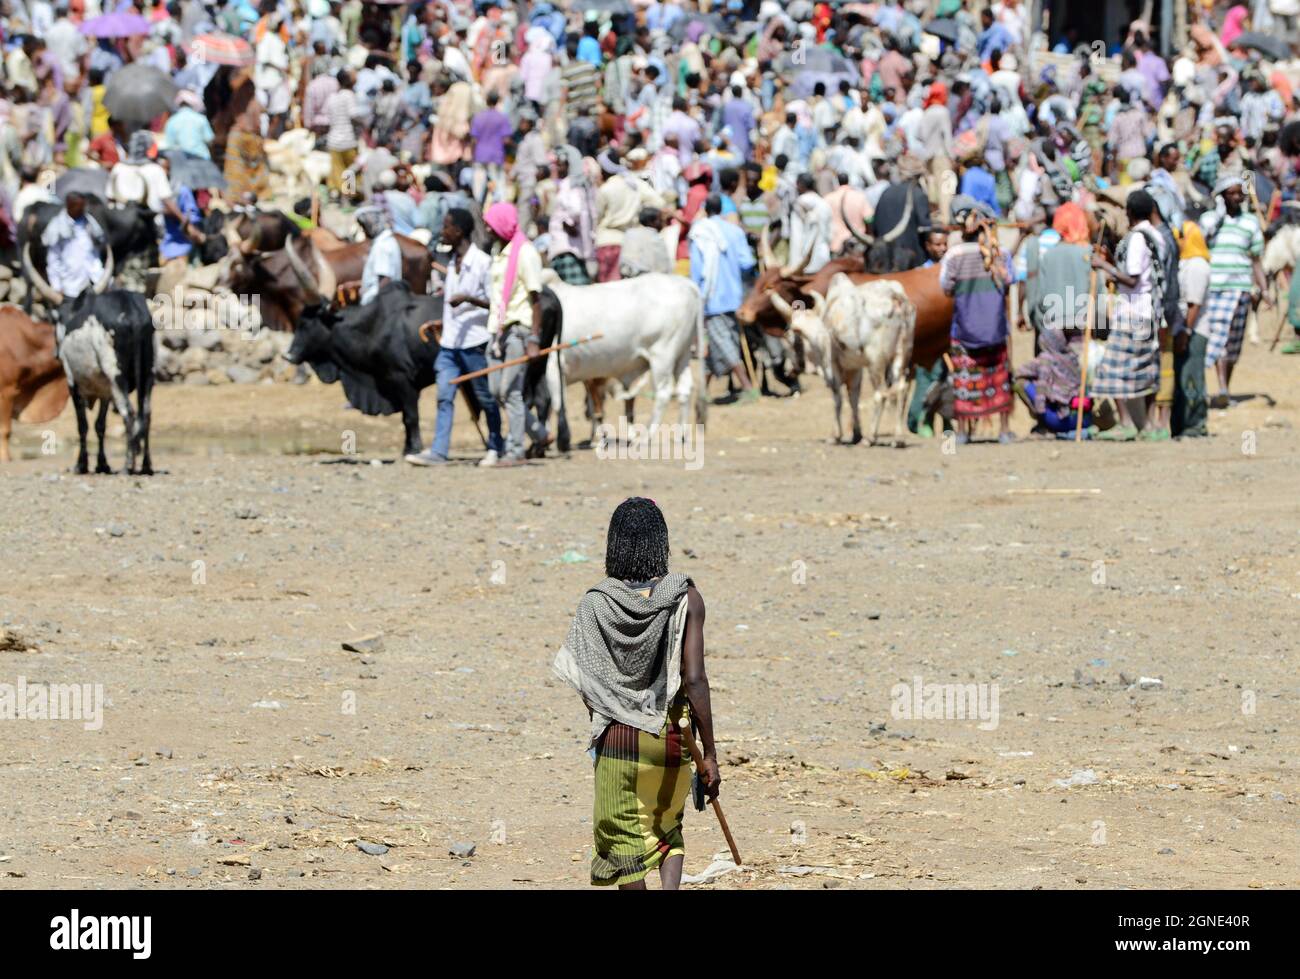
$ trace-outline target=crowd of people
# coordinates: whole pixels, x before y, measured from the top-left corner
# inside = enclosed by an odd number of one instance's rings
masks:
[[[908,427],[924,437],[935,434],[935,414],[973,438],[989,420],[1011,441],[1008,420],[1017,396],[1033,416],[1036,434],[1132,441],[1207,434],[1207,407],[1228,404],[1250,310],[1283,298],[1271,293],[1260,263],[1268,226],[1287,220],[1295,193],[1294,13],[1286,0],[1257,0],[1250,9],[1200,0],[1188,5],[1184,38],[1159,38],[1151,23],[1130,22],[1112,46],[1082,39],[1022,0],[432,0],[398,5],[360,0],[4,0],[3,98],[0,99],[0,235],[15,240],[15,230],[28,206],[60,199],[47,175],[67,168],[104,168],[109,200],[143,201],[158,215],[163,260],[175,278],[197,259],[205,214],[214,209],[280,207],[308,228],[318,213],[308,200],[284,199],[275,187],[267,149],[293,129],[328,157],[323,206],[356,215],[373,239],[362,300],[402,275],[395,233],[437,245],[439,414],[433,444],[408,460],[434,466],[447,460],[457,375],[537,351],[543,268],[576,286],[660,271],[690,276],[704,295],[708,377],[726,380],[730,398],[744,405],[766,387],[766,371],[798,353],[767,331],[748,333],[735,316],[765,257],[795,273],[859,255],[870,272],[939,265],[939,283],[954,302],[949,351],[918,368]],[[51,283],[67,296],[97,275],[102,233],[81,202],[45,230]],[[491,374],[478,399],[488,410],[488,465],[518,464],[533,424],[526,414],[522,369]],[[166,109],[148,120],[113,115],[114,79],[136,61],[172,79],[177,94]],[[200,186],[177,178],[178,161],[209,160],[217,177]],[[1009,332],[1034,329],[1035,357],[1012,365]],[[1300,332],[1300,302],[1287,300],[1289,322]],[[105,16],[123,20],[115,34],[99,29]],[[1206,369],[1217,376],[1214,399],[1206,391]],[[797,371],[775,371],[797,389]]]

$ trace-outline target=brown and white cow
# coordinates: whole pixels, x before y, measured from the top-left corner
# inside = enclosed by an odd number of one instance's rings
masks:
[[[773,301],[773,295],[779,295],[791,308],[810,307],[815,294],[827,299],[831,281],[836,274],[846,274],[856,285],[881,280],[898,282],[916,309],[915,341],[912,353],[912,364],[928,368],[948,350],[953,312],[953,300],[940,289],[938,265],[892,273],[874,274],[865,271],[861,257],[833,259],[816,272],[810,274],[777,265],[771,259],[770,248],[762,247],[764,268],[736,314],[738,319],[744,325],[756,325],[768,332],[785,333],[787,321]]]

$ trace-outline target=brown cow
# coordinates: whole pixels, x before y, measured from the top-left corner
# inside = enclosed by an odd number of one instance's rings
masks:
[[[54,326],[32,319],[16,306],[4,305],[0,307],[0,463],[10,461],[10,437],[13,418],[24,423],[38,424],[50,421],[59,415],[70,397],[64,369],[57,356]]]
[[[781,269],[770,267],[764,270],[736,315],[742,324],[757,324],[765,330],[784,332],[787,322],[770,298],[775,292],[787,303],[809,305],[814,293],[826,297],[830,281],[836,273],[845,272],[855,284],[880,279],[899,281],[916,309],[915,340],[912,357],[912,364],[928,368],[948,349],[953,313],[953,301],[939,286],[939,265],[893,273],[873,274],[863,271],[860,258],[842,258],[829,262],[814,274],[782,275]]]

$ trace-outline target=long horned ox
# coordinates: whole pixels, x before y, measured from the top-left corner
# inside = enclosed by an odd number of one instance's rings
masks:
[[[862,438],[859,405],[863,369],[871,380],[875,407],[870,443],[876,445],[885,401],[895,400],[898,412],[894,435],[895,445],[902,447],[908,392],[912,376],[911,363],[917,312],[900,283],[881,279],[856,286],[848,276],[840,272],[833,277],[828,290],[830,299],[813,292],[813,309],[793,307],[778,294],[773,295],[774,304],[790,323],[791,331],[801,336],[812,360],[832,393],[835,418],[835,441],[843,441],[841,410],[843,389],[848,391],[853,435],[851,442],[856,445]]]
[[[23,248],[23,268],[32,286],[55,309],[57,348],[77,415],[80,448],[75,472],[88,472],[87,409],[99,408],[94,427],[99,441],[96,473],[111,473],[104,444],[108,408],[112,406],[123,419],[127,436],[127,473],[152,475],[149,441],[155,348],[153,319],[143,294],[109,287],[113,274],[113,252],[109,248],[104,275],[93,286],[70,299],[52,287],[34,266],[28,245]],[[138,413],[132,409],[129,394],[136,393]],[[136,459],[142,452],[142,464],[137,471]]]
[[[877,281],[897,281],[916,310],[915,339],[911,354],[913,365],[929,367],[948,350],[954,302],[940,289],[938,264],[899,272],[876,274],[866,272],[860,257],[835,258],[813,274],[803,272],[807,259],[781,268],[776,261],[765,229],[760,238],[760,258],[763,270],[737,312],[737,319],[744,325],[758,325],[767,332],[784,333],[790,321],[773,300],[779,296],[790,309],[808,307],[815,295],[827,299],[831,281],[837,274],[844,274],[856,285]],[[869,246],[874,240],[858,232],[849,224],[850,234]]]
[[[264,321],[273,328],[292,330],[306,307],[318,302],[345,304],[354,300],[371,245],[370,241],[345,244],[333,249],[323,250],[310,236],[297,235],[288,237],[279,251],[247,253],[226,267],[218,284],[237,293],[258,294]],[[403,278],[414,293],[425,294],[431,267],[428,249],[417,240],[397,235],[402,254]],[[304,248],[309,254],[305,259],[302,253]]]

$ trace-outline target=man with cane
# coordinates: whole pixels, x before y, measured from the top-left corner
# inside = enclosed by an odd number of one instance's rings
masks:
[[[710,799],[737,865],[741,859],[717,801],[721,781],[716,755],[709,685],[704,663],[705,603],[691,578],[669,570],[669,536],[664,515],[653,500],[637,497],[624,500],[612,513],[607,535],[604,578],[581,598],[567,637],[554,662],[554,673],[578,690],[591,720],[587,745],[594,764],[592,884],[646,890],[645,877],[657,867],[664,891],[679,889],[685,849],[681,822],[691,785],[690,762],[695,759],[698,795]],[[698,730],[698,746],[690,729]]]

